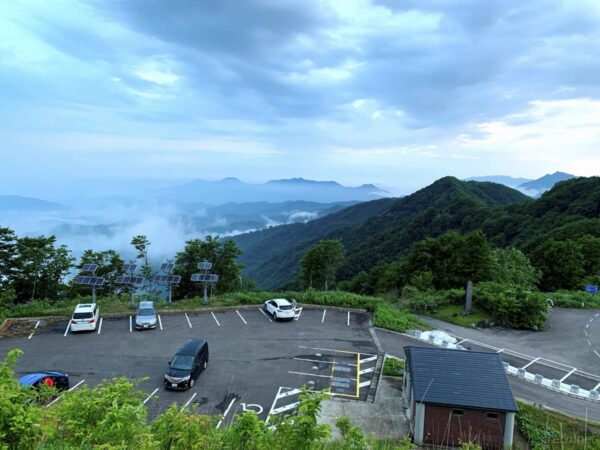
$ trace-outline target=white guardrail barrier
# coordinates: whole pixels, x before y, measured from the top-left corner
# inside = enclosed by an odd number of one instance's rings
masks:
[[[576,385],[564,383],[557,379],[548,379],[539,374],[530,373],[525,369],[512,366],[506,362],[503,362],[504,368],[507,373],[521,379],[563,394],[582,399],[594,401],[600,401],[600,392],[596,390],[589,390],[583,389]],[[467,348],[459,344],[460,341],[456,338],[441,330],[428,331],[410,330],[407,335],[439,347],[444,348],[463,350],[468,350]]]

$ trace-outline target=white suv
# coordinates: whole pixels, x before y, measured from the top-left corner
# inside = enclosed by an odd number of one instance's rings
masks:
[[[94,331],[97,326],[99,318],[99,308],[97,304],[94,303],[90,304],[77,304],[70,323],[70,331]]]
[[[275,320],[284,319],[291,320],[295,318],[295,313],[294,306],[290,302],[285,299],[272,299],[264,303],[263,310],[267,313],[271,314]]]

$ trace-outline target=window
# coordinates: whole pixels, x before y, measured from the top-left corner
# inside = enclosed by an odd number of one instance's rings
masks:
[[[452,415],[455,416],[459,416],[459,417],[463,415],[463,410],[457,409],[453,409],[452,411]]]
[[[492,420],[497,420],[498,418],[498,413],[492,412],[487,412],[486,414],[486,418]]]

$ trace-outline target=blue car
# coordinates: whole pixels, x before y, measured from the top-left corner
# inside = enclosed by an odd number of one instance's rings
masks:
[[[44,384],[50,387],[54,387],[59,390],[65,390],[69,388],[69,374],[59,371],[46,371],[44,372],[35,372],[22,376],[19,380],[20,387],[32,386],[34,388]]]

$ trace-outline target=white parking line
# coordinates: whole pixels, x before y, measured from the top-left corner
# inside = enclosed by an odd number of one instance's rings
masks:
[[[336,363],[333,361],[316,360],[314,359],[302,358],[294,357],[293,359],[295,360],[302,361],[319,363],[334,364]]]
[[[101,330],[103,321],[103,319],[101,316],[98,329],[98,333],[96,334],[100,335],[101,334]]]
[[[245,325],[247,325],[247,323],[245,319],[243,317],[237,309],[236,312]]]
[[[594,352],[600,359],[600,352],[599,354],[597,350],[594,350]]]
[[[499,349],[497,351],[498,354],[503,352],[505,349],[503,348]]]
[[[37,329],[40,323],[39,319],[36,323],[35,327],[34,325],[34,330]],[[31,339],[35,333],[35,330],[33,333],[32,331],[28,338],[29,339]]]
[[[367,373],[374,372],[375,368],[373,367],[369,368],[361,370],[360,370],[359,374],[362,375]]]
[[[276,403],[280,395],[282,387],[279,387],[276,395],[273,401],[272,405],[265,421],[265,424],[268,424]]]
[[[575,372],[578,369],[574,368],[569,372],[566,375],[560,379],[560,382],[563,382],[565,380]]]
[[[197,395],[196,391],[191,397],[184,405],[183,409],[188,407]]]
[[[600,383],[599,383],[591,390],[595,390],[594,391],[598,389],[599,387],[600,389]]]
[[[295,408],[299,405],[299,402],[294,402],[289,404],[288,404],[278,408],[272,410],[271,413],[272,414],[278,414],[291,410]]]
[[[585,327],[587,330],[589,328],[590,324],[591,323],[587,323]]]
[[[67,390],[70,392],[74,390],[80,386],[81,384],[85,382],[85,380],[82,380],[74,386]],[[55,403],[62,398],[62,395],[60,395],[47,405],[46,404],[46,408]]]
[[[232,399],[229,405],[225,411],[223,415],[223,417],[217,424],[216,428],[219,429],[225,419],[231,408],[237,399],[235,398],[233,399]]]
[[[269,318],[265,312],[264,312],[262,308],[258,308],[258,310],[270,321],[268,322],[272,322],[271,318]]]
[[[34,333],[33,331],[31,334],[30,332],[30,336],[29,334],[28,339],[31,339],[33,337]]]
[[[593,316],[597,318],[600,314],[600,313],[597,313]]]
[[[522,367],[522,369],[525,369],[530,366],[536,362],[541,358],[539,357],[538,357],[534,359]]]
[[[348,311],[347,316],[347,326],[351,325],[350,324],[350,311]]]
[[[292,389],[283,393],[279,394],[277,394],[276,399],[283,398],[301,393],[303,391],[300,389],[295,388],[297,389]]]
[[[319,375],[312,373],[307,373],[292,371],[288,371],[288,373],[293,374],[314,377],[328,378],[332,378],[331,376],[327,375]]]
[[[324,309],[322,318],[322,322],[323,324],[325,319],[326,313],[326,309]]]
[[[367,381],[362,382],[359,384],[359,388],[363,388],[364,387],[370,386],[371,382],[371,380],[369,380]]]
[[[359,360],[361,364],[366,363],[377,360],[378,356],[376,354],[375,356],[371,356],[367,358]]]
[[[70,320],[66,328],[64,335],[66,337],[70,328],[71,322],[70,324]]]
[[[130,316],[129,319],[129,330],[131,334],[132,331],[132,316]]]
[[[160,330],[164,330],[163,329],[162,323],[160,315],[157,315],[159,324]]]
[[[189,317],[187,313],[185,313],[185,316],[187,320],[189,327],[192,328],[192,325],[190,321]],[[214,318],[214,315],[213,316]]]
[[[304,346],[298,346],[298,348],[313,350],[325,351],[329,352],[344,353],[354,354],[354,355],[358,354],[366,356],[375,356],[377,355],[369,353],[361,352],[356,352],[352,351],[340,350],[324,348],[320,348]],[[316,356],[320,356],[322,355],[317,353]]]
[[[219,327],[220,327],[220,324],[213,312],[211,310],[211,314],[213,318]],[[189,322],[189,319],[188,320]],[[190,326],[191,328],[191,325]]]
[[[469,340],[470,339],[463,339],[458,342],[457,341],[457,345],[459,345]]]
[[[157,387],[143,402],[143,404],[145,404],[157,393],[159,389]]]
[[[298,321],[302,312],[303,308],[299,308],[299,312],[296,316],[295,314],[294,320]]]

